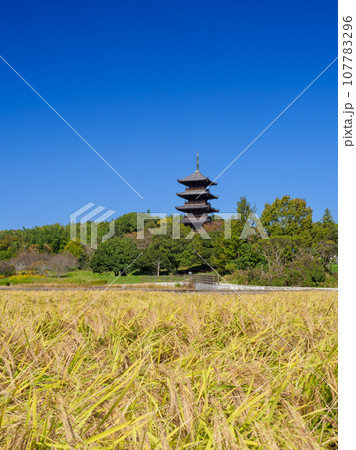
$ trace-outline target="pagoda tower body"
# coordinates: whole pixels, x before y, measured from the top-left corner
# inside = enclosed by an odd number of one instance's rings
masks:
[[[199,152],[197,155],[197,168],[195,172],[184,178],[176,180],[180,183],[186,186],[185,191],[176,194],[187,201],[181,206],[176,206],[177,210],[186,214],[180,222],[195,228],[198,228],[207,223],[211,223],[211,218],[209,214],[219,212],[219,210],[214,208],[210,205],[209,200],[219,198],[210,193],[209,187],[218,185],[213,181],[212,181],[201,173],[199,169]]]

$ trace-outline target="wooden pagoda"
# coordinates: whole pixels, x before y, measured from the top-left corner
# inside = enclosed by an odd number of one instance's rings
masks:
[[[199,169],[199,153],[197,153],[197,168],[195,172],[184,178],[176,180],[180,183],[186,186],[185,191],[176,194],[187,201],[181,206],[176,206],[177,210],[186,214],[181,220],[181,223],[196,228],[200,227],[207,223],[211,223],[211,218],[209,214],[219,212],[219,210],[212,207],[208,201],[212,199],[217,199],[218,197],[211,194],[209,188],[211,186],[216,186],[217,184],[201,173]]]

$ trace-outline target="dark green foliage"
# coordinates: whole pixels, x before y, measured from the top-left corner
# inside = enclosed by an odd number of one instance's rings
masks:
[[[309,274],[311,282],[316,286],[321,283],[325,281],[326,276],[322,266],[319,264],[315,263],[309,270]]]
[[[66,245],[69,240],[70,236],[69,226],[64,226],[57,223],[52,225],[46,225],[23,230],[23,239],[24,247],[27,248],[32,246],[36,246],[40,251],[45,250],[49,250],[54,253],[57,253],[65,248]]]
[[[167,235],[155,235],[152,240],[151,249],[160,252],[164,258],[168,260],[170,269],[174,272],[177,272],[179,267],[185,267],[187,268],[197,263],[201,263],[201,260],[194,250],[193,245],[195,238],[191,239],[184,239],[190,231],[189,227],[181,226],[181,239],[172,239],[172,229],[169,225]]]
[[[84,270],[88,270],[90,267],[90,258],[88,254],[89,253],[81,253],[78,258],[78,265],[79,269]]]
[[[148,249],[144,251],[143,255],[140,258],[137,264],[143,274],[153,274],[160,275],[160,271],[165,270],[171,270],[171,263],[166,253],[155,248],[151,245]]]
[[[131,239],[126,237],[122,238],[114,237],[99,245],[92,258],[90,266],[95,273],[112,272],[117,276],[120,274],[125,275],[133,270],[134,266],[132,263],[139,254],[136,243]]]
[[[137,213],[133,212],[124,215],[115,220],[115,235],[121,237],[125,235],[126,234],[131,233],[135,231],[137,231]]]

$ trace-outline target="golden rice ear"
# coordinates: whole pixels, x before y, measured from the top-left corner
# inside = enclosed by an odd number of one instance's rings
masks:
[[[337,447],[337,292],[300,292],[283,291],[258,294],[183,292],[159,292],[139,290],[107,290],[99,296],[95,290],[0,291],[1,320],[0,325],[0,430],[0,447],[6,449],[19,448],[34,448],[39,445],[74,449],[95,447],[124,449],[151,448],[180,448],[189,447],[218,449],[279,448],[326,448],[332,444]]]

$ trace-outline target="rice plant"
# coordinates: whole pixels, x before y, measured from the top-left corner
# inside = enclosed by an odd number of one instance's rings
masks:
[[[328,292],[272,293],[259,295],[243,294],[244,301],[237,295],[126,291],[104,293],[86,310],[99,293],[90,291],[36,292],[0,292],[1,330],[0,377],[0,449],[74,449],[78,448],[125,449],[319,449],[337,448],[337,294]]]

